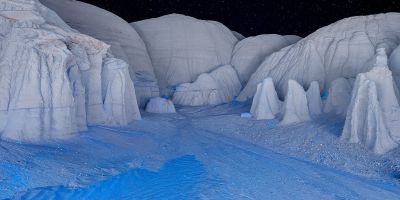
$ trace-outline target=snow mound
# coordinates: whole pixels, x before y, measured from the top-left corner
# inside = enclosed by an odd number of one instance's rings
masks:
[[[238,42],[234,49],[231,63],[238,73],[242,84],[246,84],[250,77],[257,69],[265,58],[271,54],[285,47],[294,43],[290,37],[289,40],[284,36],[273,34],[266,35],[261,35],[247,38]]]
[[[319,85],[317,81],[312,81],[314,82],[311,82],[310,86],[306,93],[307,98],[308,102],[308,107],[311,115],[317,115],[321,114],[323,105],[322,102],[321,98],[320,89]]]
[[[159,84],[161,94],[168,96],[172,95],[174,87],[183,83],[193,82],[200,74],[209,72],[215,69],[219,66],[230,63],[232,51],[237,41],[237,39],[228,28],[217,22],[200,20],[187,16],[176,14],[173,14],[132,23],[135,28],[143,39],[148,49]]]
[[[272,78],[268,78],[263,81],[263,82],[258,84],[257,87],[257,91],[252,104],[250,113],[258,120],[270,119],[274,119],[276,114],[280,112],[281,103],[278,97],[274,86]]]
[[[229,102],[233,100],[236,95],[240,92],[241,86],[240,82],[238,78],[235,70],[229,65],[225,65],[218,68],[210,73],[204,73],[199,76],[195,82],[191,83],[185,83],[178,86],[173,96],[173,103],[180,105],[194,106],[209,105],[216,105]]]
[[[100,41],[72,30],[52,11],[48,9],[35,0],[0,0],[0,124],[0,138],[28,142],[36,142],[45,139],[61,138],[85,129],[87,124],[124,125],[129,121],[140,118],[139,110],[136,103],[133,83],[127,73],[127,65],[124,61],[113,58],[107,53],[109,46]]]
[[[341,77],[350,78],[355,78],[358,73],[369,71],[372,67],[375,51],[379,47],[385,47],[390,54],[399,43],[400,35],[400,13],[388,13],[368,16],[360,16],[343,19],[331,25],[324,27],[293,45],[274,53],[270,56],[266,58],[257,70],[251,77],[245,88],[238,97],[239,101],[254,96],[257,84],[265,78],[270,77],[274,80],[277,91],[281,98],[286,93],[288,80],[295,80],[305,87],[313,81],[318,81],[322,90],[334,80]]]
[[[365,144],[367,148],[378,154],[383,154],[397,147],[400,140],[399,125],[400,108],[398,99],[396,95],[397,88],[394,83],[392,74],[387,65],[387,58],[385,49],[381,48],[377,50],[377,62],[374,68],[368,72],[359,74],[357,77],[353,91],[350,105],[347,113],[345,125],[342,135],[342,139],[346,140],[352,143],[361,143]]]
[[[172,101],[164,98],[159,97],[155,97],[155,98],[150,99],[146,106],[146,112],[155,113],[176,113],[176,110],[174,105]]]
[[[118,58],[128,62],[130,66],[129,70],[131,75],[131,79],[134,80],[137,97],[140,105],[144,106],[150,97],[160,96],[156,77],[155,76],[152,64],[145,45],[143,41],[131,25],[119,17],[107,11],[92,5],[80,1],[60,0],[40,0],[43,4],[53,10],[73,28],[84,34],[89,35],[110,45],[113,54]]]
[[[303,87],[300,84],[293,80],[289,80],[288,83],[288,90],[287,94],[285,98],[283,109],[283,118],[280,124],[282,125],[286,125],[308,121],[312,120],[311,119],[308,108],[308,104],[306,92],[305,92]]]
[[[350,80],[343,78],[338,78],[332,82],[330,87],[329,88],[328,98],[326,102],[325,101],[324,112],[327,113],[334,113],[338,115],[346,115],[347,109],[351,99],[352,87],[351,80]]]

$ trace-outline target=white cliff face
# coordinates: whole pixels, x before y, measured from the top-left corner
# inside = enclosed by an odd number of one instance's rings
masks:
[[[400,127],[399,123],[400,121],[400,108],[398,99],[396,95],[397,88],[394,83],[392,74],[387,65],[387,59],[385,49],[378,49],[375,67],[370,71],[366,73],[360,73],[357,77],[352,94],[351,102],[347,113],[345,125],[341,138],[352,143],[359,143],[363,144],[369,149],[378,154],[382,154],[387,152],[398,146],[398,142],[400,141],[400,135],[398,131]]]
[[[233,100],[236,95],[240,92],[241,86],[240,82],[234,69],[229,65],[224,65],[209,73],[205,73],[200,75],[193,83],[185,83],[178,86],[173,96],[173,102],[178,105],[194,106],[209,105],[216,105],[229,102]]]
[[[258,84],[257,89],[256,95],[253,99],[252,107],[250,112],[255,119],[260,120],[270,119],[274,119],[276,114],[280,112],[282,102],[281,104],[274,87],[273,80],[270,78],[266,78],[263,82]]]
[[[273,78],[278,93],[281,97],[286,93],[288,80],[295,80],[305,87],[313,81],[318,81],[322,90],[334,80],[341,77],[350,78],[354,78],[359,73],[369,71],[373,65],[375,50],[380,47],[385,47],[389,54],[399,45],[400,31],[400,14],[396,13],[379,14],[379,15],[361,16],[353,17],[341,20],[335,23],[320,29],[314,33],[291,46],[284,48],[268,57],[263,62],[257,70],[251,77],[249,82],[237,99],[242,100],[251,97],[255,94],[257,84],[267,77]]]
[[[161,94],[169,96],[172,95],[175,86],[184,83],[194,82],[200,74],[209,72],[215,69],[219,66],[230,63],[233,48],[238,40],[229,29],[219,23],[215,22],[200,20],[190,17],[176,14],[172,14],[157,18],[140,21],[132,24],[143,39],[148,49],[160,87]]]
[[[112,54],[116,57],[125,61],[129,64],[129,71],[131,75],[131,79],[134,80],[137,98],[138,98],[139,105],[143,107],[151,97],[159,96],[159,90],[153,67],[145,45],[143,41],[133,27],[128,23],[119,17],[107,11],[92,5],[80,1],[60,0],[40,0],[44,5],[53,10],[64,20],[66,21],[68,25],[77,30],[81,33],[86,34],[104,42],[111,46]]]
[[[288,85],[288,91],[285,97],[283,108],[282,107],[283,118],[280,124],[283,125],[288,125],[290,124],[303,122],[312,120],[311,119],[310,114],[308,108],[308,104],[306,92],[305,92],[303,87],[300,84],[293,80],[289,80]]]
[[[242,84],[246,84],[250,77],[257,69],[265,58],[271,54],[279,50],[296,42],[296,39],[300,39],[299,37],[291,36],[286,37],[284,36],[273,34],[267,35],[261,35],[244,39],[238,42],[235,47],[233,51],[232,59],[231,63],[232,65],[238,73],[240,79]]]
[[[53,12],[45,7],[35,0],[0,0],[0,122],[0,138],[28,142],[36,142],[47,139],[61,138],[86,129],[86,124],[124,125],[134,119],[141,118],[135,99],[133,84],[127,72],[127,64],[123,61],[112,58],[107,53],[109,46],[100,41],[72,30]]]
[[[167,113],[176,113],[176,110],[174,105],[172,101],[171,100],[159,97],[155,97],[155,98],[150,99],[146,106],[146,112],[153,113],[160,113],[158,114]]]
[[[317,81],[312,81],[306,93],[308,102],[308,107],[310,114],[314,116],[322,113],[322,108],[323,106],[321,98],[320,89],[319,85]]]

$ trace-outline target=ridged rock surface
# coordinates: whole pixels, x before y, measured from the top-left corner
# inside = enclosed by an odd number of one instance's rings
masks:
[[[359,73],[369,71],[374,61],[375,50],[379,47],[384,47],[389,54],[397,47],[400,41],[400,13],[388,13],[375,15],[353,17],[341,20],[333,24],[320,29],[314,33],[293,45],[285,48],[277,52],[266,58],[250,79],[247,85],[238,98],[240,100],[245,100],[255,94],[257,84],[267,77],[273,78],[278,93],[281,97],[286,93],[288,80],[295,80],[307,88],[312,81],[318,81],[322,89],[331,82],[339,77],[350,78],[354,78]]]

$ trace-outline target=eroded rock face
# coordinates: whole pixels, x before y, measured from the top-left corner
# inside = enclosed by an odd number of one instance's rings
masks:
[[[138,98],[139,105],[143,107],[151,97],[159,96],[159,90],[153,67],[145,45],[143,41],[133,27],[128,23],[119,17],[107,11],[92,5],[78,1],[62,0],[40,0],[44,5],[53,10],[64,20],[66,21],[68,25],[77,30],[81,33],[86,34],[104,42],[111,46],[111,50],[114,56],[125,61],[129,64],[129,71],[131,75],[131,79],[134,80],[137,98]]]
[[[345,124],[342,135],[342,139],[354,143],[359,143],[363,144],[369,149],[378,154],[383,154],[397,147],[400,141],[399,126],[400,107],[398,98],[396,94],[398,90],[393,80],[392,74],[387,65],[387,58],[384,49],[378,49],[376,64],[374,68],[368,72],[359,74],[357,77],[352,94],[351,102],[348,109]]]
[[[284,36],[273,34],[269,34],[267,35],[261,35],[253,37],[246,38],[238,42],[235,47],[233,52],[231,64],[235,69],[238,73],[241,82],[245,85],[251,76],[257,69],[265,58],[275,52],[300,40],[302,38],[295,36]]]
[[[374,61],[375,50],[379,47],[385,47],[389,54],[398,46],[400,35],[400,14],[396,13],[388,13],[386,14],[353,17],[341,20],[333,24],[320,29],[314,33],[293,45],[274,53],[270,56],[266,58],[257,70],[251,77],[249,82],[238,98],[238,100],[244,100],[251,97],[255,94],[257,84],[265,78],[270,77],[274,80],[278,93],[281,97],[287,92],[287,82],[291,79],[295,80],[306,88],[313,81],[318,81],[322,89],[334,80],[340,77],[353,78],[359,73],[369,71]]]
[[[193,83],[185,83],[178,86],[173,96],[173,102],[178,105],[194,106],[211,105],[216,105],[231,102],[238,93],[240,92],[241,86],[240,82],[234,69],[229,65],[224,65],[209,73],[204,73],[199,76]]]
[[[27,142],[33,142],[64,137],[85,129],[87,124],[124,125],[134,119],[141,118],[135,99],[132,82],[127,72],[119,73],[127,69],[127,64],[121,60],[115,60],[111,63],[112,56],[107,53],[109,46],[100,41],[72,30],[53,12],[45,7],[35,0],[0,0],[0,132],[1,138]],[[108,87],[120,89],[112,92]],[[114,101],[116,96],[118,96],[118,101]],[[115,114],[117,109],[119,114]]]
[[[187,16],[172,14],[157,18],[140,21],[132,24],[143,39],[148,49],[159,84],[162,95],[171,96],[175,86],[184,83],[194,82],[200,74],[209,72],[215,69],[219,66],[230,63],[233,48],[238,40],[229,29],[217,22],[200,20]]]
[[[146,112],[153,113],[157,113],[161,114],[166,113],[176,113],[176,110],[174,105],[172,101],[171,100],[159,97],[155,97],[155,98],[150,99],[146,106]]]

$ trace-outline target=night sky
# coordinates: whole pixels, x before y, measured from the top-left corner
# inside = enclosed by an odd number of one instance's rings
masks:
[[[319,28],[346,17],[361,15],[374,14],[384,12],[400,12],[400,0],[196,0],[94,0],[82,0],[82,1],[96,5],[112,12],[130,22],[156,17],[172,13],[178,13],[192,16],[201,19],[215,20],[223,23],[230,28],[241,33],[246,36],[268,33],[289,34],[293,34],[305,36]]]

